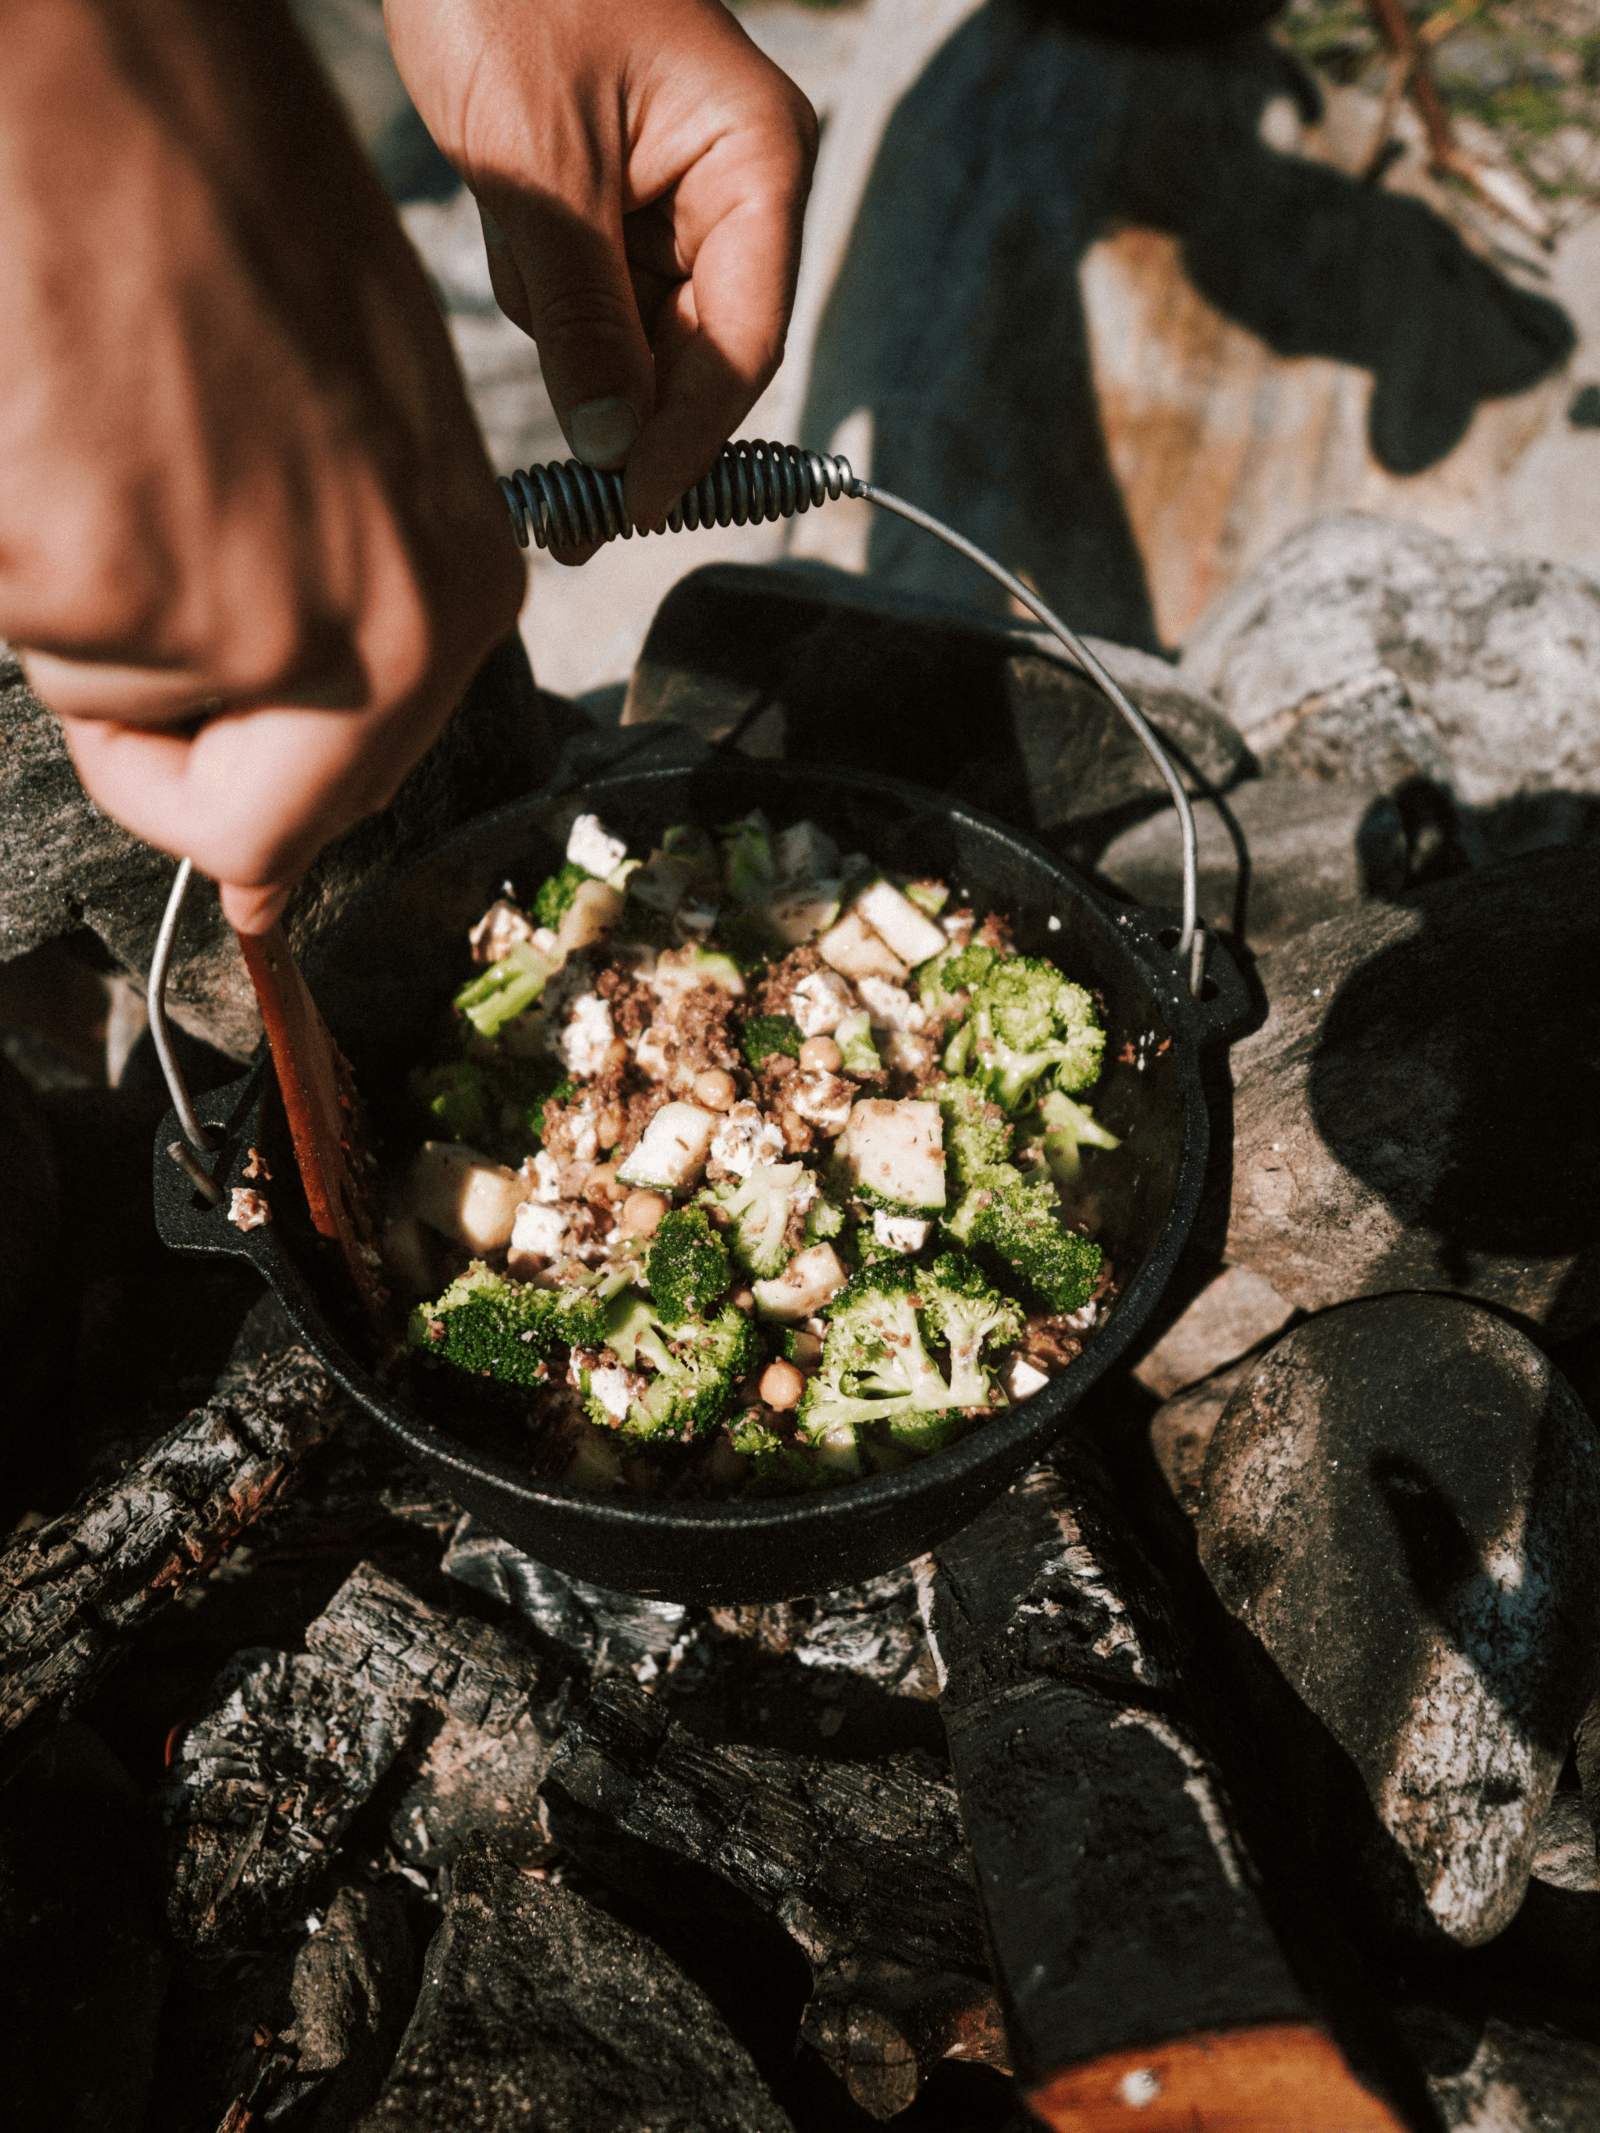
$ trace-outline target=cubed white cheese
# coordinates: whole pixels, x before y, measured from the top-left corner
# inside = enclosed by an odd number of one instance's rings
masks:
[[[919,1032],[925,1026],[927,1018],[924,1009],[905,989],[881,978],[867,976],[857,980],[857,989],[868,1010],[873,1027],[904,1032]]]
[[[650,1120],[640,1141],[617,1172],[619,1183],[669,1192],[680,1190],[694,1181],[702,1170],[721,1120],[718,1114],[688,1103],[675,1102],[664,1105]]]
[[[874,1209],[873,1224],[875,1240],[889,1250],[908,1254],[921,1251],[933,1226],[926,1218],[896,1215],[881,1207]]]
[[[590,1366],[586,1373],[588,1394],[620,1422],[627,1417],[637,1383],[636,1376],[617,1365]]]
[[[758,1280],[751,1285],[761,1314],[785,1322],[796,1322],[817,1313],[849,1279],[831,1243],[820,1243],[796,1255],[782,1275],[772,1280]]]
[[[914,1100],[863,1099],[853,1106],[842,1146],[854,1182],[885,1200],[913,1212],[942,1210],[946,1202],[945,1159],[942,1144],[942,1119],[938,1104]]]
[[[654,1022],[641,1035],[634,1049],[635,1062],[641,1071],[655,1081],[666,1081],[670,1066],[665,1048],[671,1036],[670,1029]]]
[[[789,997],[789,1012],[805,1038],[831,1034],[845,1017],[859,1010],[854,991],[844,979],[831,971],[818,971],[803,977],[794,987]]]
[[[840,1076],[820,1071],[804,1071],[791,1078],[784,1088],[783,1099],[800,1117],[831,1135],[839,1135],[848,1124],[858,1085]]]
[[[573,1003],[570,1017],[558,1040],[558,1049],[570,1075],[580,1079],[591,1079],[600,1072],[615,1035],[608,1003],[599,994],[590,992],[579,995]]]
[[[1014,1402],[1019,1402],[1041,1389],[1049,1382],[1048,1374],[1019,1352],[1013,1355],[1002,1371],[1002,1383],[1009,1398]]]
[[[477,1255],[500,1250],[510,1241],[517,1207],[525,1195],[521,1176],[465,1144],[428,1142],[419,1151],[408,1174],[405,1197],[408,1212]]]
[[[606,830],[599,817],[593,814],[580,814],[573,823],[566,849],[567,860],[581,867],[589,874],[603,880],[615,871],[627,855],[626,842]]]
[[[517,1271],[514,1262],[519,1256],[549,1261],[561,1255],[568,1235],[568,1210],[560,1205],[551,1205],[539,1200],[524,1201],[517,1209],[510,1242],[511,1271]]]
[[[942,930],[890,883],[880,878],[859,894],[851,906],[907,965],[914,967],[942,951],[947,944]]]
[[[818,939],[816,946],[824,961],[848,977],[876,976],[899,982],[908,975],[908,967],[857,911],[853,909]]]
[[[746,1101],[735,1104],[726,1115],[711,1145],[711,1159],[730,1172],[744,1178],[759,1163],[774,1163],[784,1154],[785,1142],[781,1129],[766,1119],[754,1103]]]
[[[896,1030],[887,1030],[882,1037],[882,1056],[884,1064],[894,1070],[913,1076],[926,1073],[932,1067],[934,1055],[933,1041],[925,1035],[915,1035]]]
[[[560,1165],[548,1150],[541,1148],[533,1158],[524,1162],[521,1173],[528,1190],[528,1196],[552,1204],[561,1199],[560,1182]]]
[[[516,942],[522,941],[539,946],[538,931],[525,913],[503,898],[493,904],[468,934],[474,962],[491,964],[503,959]]]

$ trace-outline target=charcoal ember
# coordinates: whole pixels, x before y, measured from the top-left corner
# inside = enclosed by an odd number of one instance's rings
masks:
[[[671,1719],[661,1702],[621,1676],[600,1683],[571,1722],[543,1787],[554,1836],[594,1876],[670,1920],[692,1903],[734,1935],[762,1920],[779,1926],[807,1960],[813,1984],[800,2028],[869,2115],[886,2118],[909,2105],[928,2070],[947,2054],[992,2059],[1002,2048],[954,1791],[930,1759],[916,1754],[865,1764],[826,1762],[767,1748],[706,1744]]]
[[[288,1989],[292,2019],[272,2040],[269,2060],[241,2096],[279,2133],[348,2133],[377,2097],[413,2011],[420,1981],[421,1957],[403,1907],[391,1891],[347,1884],[337,1892],[318,1930],[300,1944]]]
[[[1554,850],[1510,861],[1317,926],[1257,966],[1271,1008],[1264,1026],[1232,1047],[1235,1133],[1226,1259],[1257,1271],[1287,1300],[1310,1312],[1354,1297],[1410,1289],[1456,1291],[1518,1314],[1558,1340],[1580,1332],[1600,1315],[1600,996],[1571,977],[1600,963],[1600,853]]]
[[[1269,777],[1238,785],[1223,798],[1197,800],[1194,810],[1198,841],[1200,918],[1213,930],[1234,935],[1260,955],[1370,896],[1387,897],[1403,892],[1412,876],[1412,843],[1402,809],[1382,787],[1350,781],[1330,786]],[[1096,861],[1100,873],[1141,903],[1176,909],[1182,902],[1181,845],[1176,815],[1169,809],[1121,832]]]
[[[916,1569],[907,1569],[794,1602],[711,1608],[711,1622],[731,1636],[754,1639],[767,1653],[791,1658],[801,1667],[820,1671],[839,1670],[895,1696],[925,1700],[938,1696],[937,1682],[923,1622]]]
[[[1019,642],[1019,631],[844,578],[829,579],[821,592],[815,576],[715,563],[680,580],[658,608],[630,684],[624,715],[627,724],[673,719],[708,739],[802,760],[899,773],[914,759],[920,780],[1026,824],[1075,835],[1129,810],[1148,809],[1166,789],[1143,748],[1098,690],[1059,657]],[[1094,652],[1200,779],[1222,790],[1247,767],[1247,752],[1211,698],[1186,686],[1167,663],[1127,646],[1093,639]],[[968,573],[964,593],[981,597],[984,581]]]
[[[0,644],[0,961],[10,960],[43,942],[88,930],[124,973],[143,982],[172,881],[175,863],[101,814],[83,793],[56,719],[29,689],[16,659]],[[369,885],[474,815],[536,785],[551,767],[550,702],[536,690],[520,640],[513,636],[488,655],[449,725],[382,813],[347,832],[321,854],[294,897],[287,919],[291,945],[306,955]],[[254,993],[212,885],[196,881],[188,897],[174,955],[168,1006],[179,1024],[231,1056],[247,1059],[261,1035]]]
[[[359,2133],[430,2133],[443,2126],[469,2126],[478,2133],[636,2133],[642,2127],[693,2128],[702,2133],[786,2133],[789,2123],[711,2004],[651,1941],[564,1888],[523,1872],[479,1839],[460,1857],[443,1921],[427,1951],[421,1994],[388,2080]]]
[[[1212,690],[1255,752],[1269,761],[1295,746],[1297,727],[1321,722],[1324,748],[1336,746],[1338,722],[1320,707],[1343,691],[1346,727],[1421,743],[1431,759],[1418,767],[1445,778],[1463,800],[1478,808],[1551,788],[1600,793],[1600,735],[1593,717],[1593,648],[1600,640],[1600,585],[1566,565],[1504,557],[1417,527],[1344,512],[1297,531],[1215,603],[1187,641],[1180,673],[1195,687]],[[1325,776],[1324,758],[1310,750],[1297,767]]]
[[[1246,1267],[1225,1267],[1205,1285],[1179,1316],[1133,1364],[1133,1375],[1146,1389],[1163,1399],[1215,1373],[1282,1329],[1294,1311],[1263,1276]]]
[[[1197,1534],[1202,1563],[1225,1607],[1269,1659],[1294,1703],[1281,1722],[1294,1739],[1292,1777],[1337,1872],[1359,1859],[1371,1898],[1394,1925],[1473,1948],[1503,1930],[1521,1904],[1568,1745],[1600,1678],[1600,1448],[1594,1425],[1540,1350],[1498,1315],[1454,1299],[1413,1295],[1361,1301],[1298,1326],[1272,1347],[1231,1400],[1210,1443]]]
[[[0,1795],[0,1930],[5,1988],[0,1994],[0,2059],[4,2066],[6,2123],[19,2129],[94,2128],[96,2133],[140,2133],[149,2097],[168,1966],[161,1926],[157,1862],[139,1791],[117,1757],[85,1724],[68,1720],[43,1742]]]
[[[307,1650],[364,1686],[400,1701],[427,1704],[442,1714],[389,1816],[390,1839],[401,1862],[427,1876],[449,1864],[472,1830],[490,1827],[500,1850],[522,1863],[537,1863],[551,1852],[537,1791],[565,1723],[571,1679],[538,1658],[520,1637],[506,1628],[434,1607],[370,1564],[361,1564],[306,1631]]]
[[[115,1482],[80,1499],[67,1513],[32,1531],[0,1557],[0,1744],[8,1760],[26,1751],[55,1720],[80,1704],[124,1651],[130,1637],[209,1571],[253,1521],[278,1500],[300,1463],[333,1432],[342,1414],[331,1379],[305,1350],[291,1348],[270,1353],[253,1370],[232,1380],[133,1463]]]
[[[214,1682],[204,1710],[182,1733],[156,1798],[169,1838],[168,1922],[179,1943],[198,1952],[254,1945],[278,1937],[309,1908],[325,1881],[340,1838],[387,1770],[407,1735],[409,1707],[346,1677],[338,1668],[314,1656],[248,1649],[236,1655]]]
[[[1540,2133],[1588,2133],[1600,2119],[1600,2045],[1588,2036],[1566,2032],[1531,2009],[1510,2013],[1409,1999],[1400,2005],[1396,2019],[1423,2072],[1440,2120],[1450,2133],[1490,2133],[1490,2129],[1538,2128]]]
[[[695,1642],[699,1631],[688,1609],[676,1603],[613,1592],[536,1562],[469,1516],[461,1518],[443,1558],[442,1569],[457,1581],[510,1607],[553,1646],[573,1657],[587,1673],[598,1676],[620,1668],[647,1682],[676,1669]]]

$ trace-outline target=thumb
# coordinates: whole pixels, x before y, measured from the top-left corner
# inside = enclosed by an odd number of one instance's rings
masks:
[[[493,284],[502,310],[535,338],[547,390],[574,457],[598,469],[620,469],[654,407],[653,364],[630,279],[620,218],[589,220],[571,205],[548,196],[493,195],[479,206]]]

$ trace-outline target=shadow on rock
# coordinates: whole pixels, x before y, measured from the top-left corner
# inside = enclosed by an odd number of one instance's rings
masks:
[[[1064,32],[1014,0],[991,0],[946,42],[892,114],[819,332],[802,434],[821,445],[858,409],[872,413],[874,479],[959,522],[1089,630],[1138,646],[1158,645],[1150,593],[1101,427],[1077,269],[1086,250],[1109,230],[1128,223],[1172,234],[1198,291],[1279,355],[1332,357],[1373,374],[1368,440],[1375,459],[1393,474],[1419,473],[1458,444],[1480,402],[1528,389],[1567,359],[1575,333],[1559,305],[1513,286],[1426,206],[1263,144],[1259,123],[1269,100],[1288,92],[1315,118],[1315,86],[1263,35],[1246,35],[1207,48],[1147,49]],[[901,524],[873,525],[868,565],[905,586],[972,597],[965,566]]]

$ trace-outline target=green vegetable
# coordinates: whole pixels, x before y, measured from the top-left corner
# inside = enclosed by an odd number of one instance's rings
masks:
[[[428,1069],[415,1069],[407,1081],[410,1095],[423,1106],[439,1130],[433,1137],[467,1142],[480,1147],[486,1146],[499,1105],[493,1101],[484,1069],[479,1062],[462,1058]]]
[[[960,1253],[946,1252],[935,1259],[919,1282],[928,1321],[950,1350],[950,1389],[955,1405],[965,1408],[990,1405],[994,1398],[994,1375],[981,1359],[985,1352],[1007,1348],[1021,1338],[1025,1320],[1021,1306],[993,1289],[975,1263]]]
[[[832,1034],[842,1056],[841,1071],[860,1078],[875,1075],[882,1071],[882,1062],[871,1034],[870,1015],[865,1009],[844,1017]]]
[[[673,1437],[685,1440],[707,1434],[723,1421],[739,1394],[741,1384],[759,1357],[759,1342],[750,1319],[730,1303],[707,1320],[668,1324],[651,1300],[630,1291],[615,1299],[605,1327],[604,1343],[628,1369],[653,1371],[643,1395],[633,1400],[620,1424],[624,1437],[634,1441]],[[602,1426],[618,1428],[618,1421],[584,1382],[582,1386],[590,1419]]]
[[[792,1253],[784,1242],[793,1201],[807,1175],[804,1164],[756,1162],[744,1178],[710,1187],[700,1195],[700,1205],[721,1209],[730,1219],[733,1261],[746,1273],[761,1279],[775,1278],[785,1268]]]
[[[698,1205],[664,1214],[655,1232],[646,1260],[646,1278],[662,1323],[674,1327],[702,1315],[729,1286],[730,1269],[728,1249],[712,1226],[704,1207]]]
[[[521,1283],[491,1271],[482,1261],[476,1261],[434,1301],[412,1312],[407,1332],[410,1344],[434,1361],[471,1374],[527,1387],[543,1381],[549,1358],[566,1345],[588,1345],[603,1336],[607,1318],[607,1286],[548,1289]]]
[[[768,901],[776,874],[769,821],[761,811],[756,810],[742,820],[722,826],[722,879],[731,898],[745,909],[757,909]]]
[[[748,1018],[741,1032],[741,1045],[747,1064],[756,1070],[770,1057],[782,1055],[797,1060],[802,1040],[798,1024],[788,1015],[762,1015]]]
[[[1013,1133],[998,1105],[990,1101],[982,1088],[972,1081],[950,1078],[927,1092],[939,1103],[943,1121],[943,1140],[949,1185],[957,1192],[965,1189],[981,1172],[1009,1160]]]
[[[944,1063],[947,1072],[971,1074],[1008,1113],[1015,1113],[1028,1102],[1036,1085],[1053,1070],[1057,1086],[1070,1093],[1090,1086],[1098,1076],[1105,1037],[1090,994],[1043,959],[1016,955],[993,966],[973,991],[967,1017],[947,1048]]]
[[[568,859],[557,873],[547,878],[536,893],[533,905],[533,916],[539,926],[556,931],[573,903],[579,886],[591,877],[587,869]]]
[[[796,1493],[822,1485],[829,1478],[805,1449],[785,1441],[762,1420],[758,1409],[736,1417],[728,1426],[734,1449],[752,1462],[752,1473],[746,1484],[746,1493],[758,1496]]]
[[[934,880],[926,879],[906,883],[901,888],[901,892],[918,910],[931,919],[936,919],[949,900],[950,891],[945,884]]]
[[[983,943],[974,942],[963,948],[950,947],[920,967],[918,974],[919,1000],[929,1016],[938,1019],[950,1019],[965,1012],[967,995],[1000,959],[998,951]]]
[[[494,1038],[505,1024],[535,1005],[560,962],[526,942],[515,942],[506,955],[467,983],[455,996],[454,1006],[484,1036]]]
[[[1057,1182],[1066,1186],[1076,1182],[1081,1173],[1081,1148],[1086,1145],[1112,1150],[1121,1145],[1119,1138],[1094,1119],[1091,1110],[1058,1090],[1048,1090],[1040,1099],[1035,1116],[1043,1132],[1045,1157]]]
[[[1045,1178],[1032,1183],[1010,1164],[1000,1164],[977,1173],[945,1224],[950,1236],[1002,1262],[1016,1282],[1053,1312],[1073,1311],[1089,1300],[1099,1277],[1103,1256],[1097,1243],[1061,1227],[1053,1189]]]

